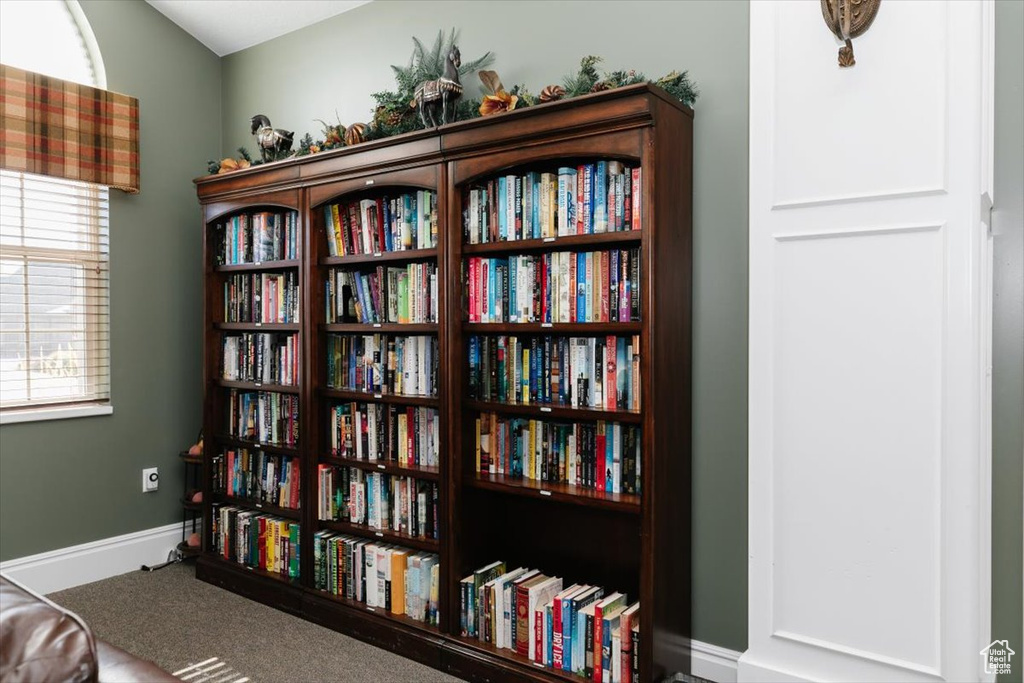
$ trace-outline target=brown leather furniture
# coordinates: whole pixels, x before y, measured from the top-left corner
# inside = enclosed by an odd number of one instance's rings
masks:
[[[50,681],[62,681],[108,683],[150,682],[154,683],[173,682],[180,680],[148,661],[141,659],[107,643],[95,639],[91,631],[81,618],[7,577],[0,574],[0,683],[40,683]]]

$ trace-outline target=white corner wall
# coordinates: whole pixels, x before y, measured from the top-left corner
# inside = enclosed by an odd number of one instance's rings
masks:
[[[980,649],[988,644],[990,599],[990,246],[984,195],[991,198],[992,3],[975,1],[883,2],[871,29],[854,42],[856,67],[837,67],[838,43],[826,28],[818,2],[764,0],[750,3],[750,147],[749,648],[739,661],[738,680],[963,681],[984,679]]]

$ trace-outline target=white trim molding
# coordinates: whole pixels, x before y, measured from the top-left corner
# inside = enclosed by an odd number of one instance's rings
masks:
[[[667,649],[671,651],[674,659],[683,659],[689,656],[691,664],[689,673],[693,676],[718,683],[736,683],[737,677],[738,661],[743,653],[716,645],[696,640],[677,637],[665,640]]]
[[[28,407],[24,409],[0,411],[0,425],[42,421],[80,418],[87,417],[112,415],[114,411],[112,405],[108,404],[90,405],[59,407]]]
[[[742,653],[734,650],[699,641],[691,641],[691,671],[694,676],[719,683],[736,683],[737,675],[738,661]]]
[[[1,562],[0,571],[39,593],[47,594],[137,570],[144,564],[155,564],[165,561],[170,553],[181,540],[183,528],[182,521],[167,525]]]

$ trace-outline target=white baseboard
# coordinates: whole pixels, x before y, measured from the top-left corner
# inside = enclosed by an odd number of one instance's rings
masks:
[[[682,660],[689,654],[690,658],[690,673],[694,676],[719,683],[736,683],[738,662],[742,653],[737,651],[700,641],[681,638],[677,639],[673,638],[664,640],[664,645],[675,659]]]
[[[169,553],[182,539],[182,522],[177,522],[167,525],[6,561],[0,563],[0,571],[43,595],[137,570],[144,564],[156,564],[166,560]]]
[[[177,522],[163,526],[15,559],[0,563],[0,571],[38,592],[46,594],[134,571],[144,564],[155,564],[165,561],[169,553],[181,539],[182,523]],[[708,643],[692,640],[689,644],[691,659],[691,674],[718,683],[736,683],[739,652]],[[686,643],[681,643],[672,647],[686,648]]]
[[[742,653],[737,651],[704,642],[693,640],[691,644],[691,672],[695,676],[719,683],[736,683],[738,662]]]

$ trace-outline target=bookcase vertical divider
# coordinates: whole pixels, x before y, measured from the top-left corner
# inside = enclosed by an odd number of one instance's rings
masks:
[[[460,632],[460,579],[494,559],[539,569],[567,580],[621,590],[640,603],[639,680],[647,683],[690,668],[691,548],[691,349],[693,113],[658,87],[642,84],[457,123],[195,180],[203,219],[203,423],[205,438],[202,551],[196,564],[198,578],[472,681],[554,681],[581,680]],[[297,391],[300,415],[297,447],[267,450],[299,458],[301,476],[299,579],[276,576],[216,556],[211,505],[223,501],[213,489],[212,457],[225,448],[245,445],[226,436],[226,400],[232,387],[260,389],[260,385],[221,380],[223,336],[261,327],[220,324],[224,282],[235,273],[279,268],[297,271],[300,287],[299,324],[261,328],[298,335],[301,355]],[[319,464],[345,467],[345,459],[332,453],[327,414],[332,402],[372,402],[437,408],[439,420],[438,467],[419,471],[438,486],[438,541],[319,518]],[[596,252],[639,248],[640,320],[560,323],[469,323],[463,307],[468,295],[463,260],[561,252]],[[463,231],[463,191],[501,175],[585,164],[606,158],[642,169],[641,231],[587,232],[552,237],[468,244]],[[542,407],[480,400],[469,395],[469,336],[570,337],[639,336],[640,410],[622,410],[622,404]],[[533,480],[478,474],[474,469],[474,418],[485,411],[554,422],[617,422],[641,430],[642,469],[640,493]],[[313,541],[320,527],[439,554],[438,627],[317,589]],[[390,188],[435,189],[439,224],[436,249],[331,256],[325,238],[324,205],[387,194]],[[438,345],[437,398],[385,396],[328,386],[328,335],[436,335]],[[436,326],[356,323],[346,318],[326,328],[324,279],[333,268],[366,270],[437,260],[438,320]],[[285,207],[298,212],[298,258],[282,263],[216,267],[215,225],[223,218],[242,212]],[[416,465],[354,463],[361,469],[408,475]]]
[[[313,286],[320,250],[320,241],[315,233],[310,216],[310,199],[308,189],[300,191],[299,219],[303,237],[300,253],[302,293],[302,308],[300,316],[303,341],[301,352],[302,384],[300,404],[300,455],[302,486],[301,546],[305,549],[311,548],[316,525],[317,477],[317,455],[321,447],[322,431],[319,427],[317,396],[319,389],[319,374],[314,360],[320,352],[320,340],[315,312],[322,309],[317,305],[321,295],[320,288]],[[313,587],[313,553],[303,552],[301,556],[300,584],[307,589]]]
[[[461,402],[459,398],[462,386],[461,371],[462,364],[461,349],[462,294],[461,289],[461,217],[459,203],[451,200],[456,194],[450,163],[443,166],[443,189],[446,196],[445,213],[446,233],[444,255],[444,275],[446,311],[442,321],[446,340],[445,351],[445,408],[447,413],[445,467],[444,477],[445,487],[446,520],[445,535],[447,539],[443,561],[443,575],[445,586],[445,611],[450,615],[457,615],[460,601],[456,588],[461,560],[459,550],[462,542],[459,521],[461,517],[460,490],[462,479],[459,454],[461,450]],[[459,629],[458,620],[448,616],[446,620],[445,632],[456,636]]]

